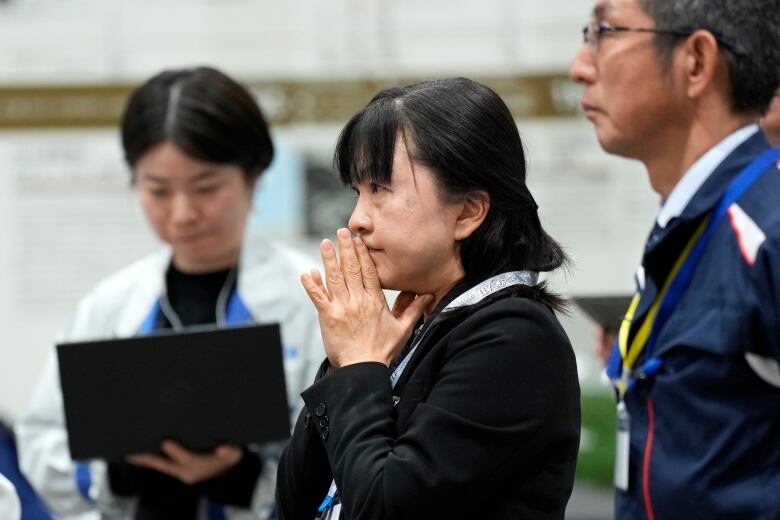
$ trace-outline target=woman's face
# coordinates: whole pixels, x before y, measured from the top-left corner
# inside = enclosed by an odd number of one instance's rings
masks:
[[[157,235],[172,247],[174,265],[182,271],[193,273],[214,271],[230,267],[237,261],[241,247],[246,219],[251,208],[252,187],[246,181],[242,169],[236,165],[214,164],[192,158],[171,143],[165,142],[151,149],[138,160],[134,169],[137,192],[146,216]]]
[[[403,139],[399,137],[396,141],[390,186],[377,186],[366,182],[352,186],[357,194],[356,206],[349,220],[349,229],[362,237],[376,266],[382,286],[387,289],[411,291],[417,294],[430,293],[440,297],[464,275],[458,251],[459,219],[463,204],[447,205],[439,201],[433,172],[419,164],[411,165]]]

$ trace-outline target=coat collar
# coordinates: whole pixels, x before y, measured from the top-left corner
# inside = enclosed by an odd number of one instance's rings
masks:
[[[663,237],[682,224],[698,219],[713,209],[731,181],[758,156],[770,147],[764,134],[758,131],[733,150],[714,170],[708,178],[696,192],[680,215],[670,220],[666,227],[662,229],[656,225],[653,233],[658,233],[657,239],[649,241],[646,253],[663,241]]]
[[[512,285],[521,284],[531,286],[537,285],[538,273],[529,271],[515,271],[496,275],[475,284],[473,280],[462,279],[441,299],[432,313],[416,326],[417,333],[411,337],[404,350],[405,351],[414,344],[415,338],[419,334],[424,334],[417,347],[409,356],[408,364],[402,370],[395,387],[400,390],[409,379],[414,367],[425,354],[430,344],[439,340],[439,330],[442,324],[456,318],[448,317],[448,305],[453,310],[460,310],[479,303],[486,297]],[[458,312],[455,316],[462,316]]]

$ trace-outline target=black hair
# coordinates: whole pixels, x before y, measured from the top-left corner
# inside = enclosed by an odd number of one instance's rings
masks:
[[[126,106],[121,123],[121,137],[126,161],[132,170],[140,158],[153,147],[164,142],[171,142],[191,157],[208,162],[241,166],[248,183],[253,183],[268,166],[273,158],[273,146],[265,119],[253,97],[245,88],[218,70],[206,66],[188,69],[167,70],[157,74],[133,92]]]
[[[552,271],[568,261],[561,247],[543,230],[537,212],[537,206],[526,185],[526,163],[522,140],[508,107],[494,91],[482,84],[465,78],[426,81],[399,88],[390,88],[380,92],[346,124],[338,140],[334,155],[334,165],[345,185],[367,182],[383,185],[390,184],[396,139],[403,138],[412,164],[421,164],[434,172],[439,198],[445,203],[454,203],[486,191],[491,205],[485,219],[475,232],[460,243],[460,256],[466,280],[476,283],[500,273],[515,270]],[[542,283],[539,288],[548,304],[557,309],[562,309],[562,300],[546,292]]]
[[[780,82],[780,0],[639,0],[639,5],[654,21],[657,28],[687,32],[703,29],[708,31],[715,36],[728,64],[731,93],[731,108],[736,113],[765,113]],[[669,62],[679,39],[660,34],[655,36],[655,43],[663,60]]]

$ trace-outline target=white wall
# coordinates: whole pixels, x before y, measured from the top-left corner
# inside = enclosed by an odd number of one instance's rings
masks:
[[[508,70],[564,70],[580,39],[580,30],[590,7],[586,2],[515,0],[299,0],[6,0],[0,7],[0,82],[73,82],[108,81],[143,78],[160,68],[187,63],[214,63],[236,75],[249,78],[363,76],[502,73]]]

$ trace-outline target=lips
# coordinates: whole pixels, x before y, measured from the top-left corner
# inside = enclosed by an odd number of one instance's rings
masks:
[[[584,101],[580,104],[582,109],[586,114],[594,112],[598,112],[599,110],[596,106],[591,104]]]
[[[201,233],[201,234],[182,236],[175,238],[175,242],[184,244],[197,242],[203,239],[206,235],[205,233]]]

